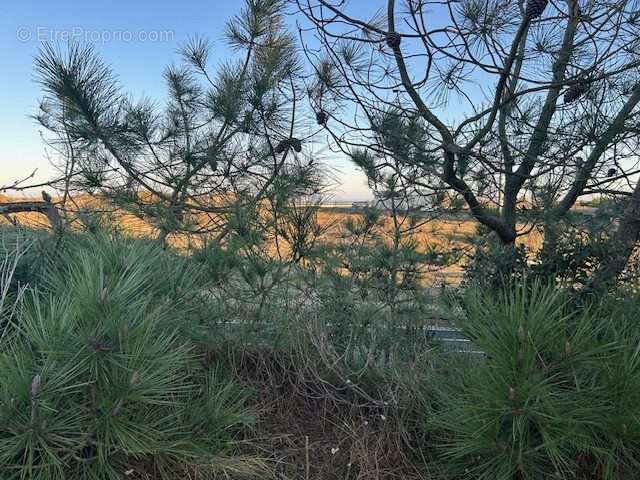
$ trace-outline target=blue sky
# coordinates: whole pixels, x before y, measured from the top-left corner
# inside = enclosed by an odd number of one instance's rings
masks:
[[[0,44],[5,46],[0,55],[0,106],[0,186],[38,169],[37,178],[44,180],[53,174],[40,137],[38,125],[30,116],[35,113],[41,93],[33,78],[33,58],[42,40],[65,40],[65,36],[83,40],[96,40],[97,49],[116,72],[126,90],[135,96],[145,95],[160,100],[164,97],[162,73],[166,65],[179,60],[175,50],[190,36],[196,34],[206,35],[213,40],[215,50],[214,61],[226,59],[228,53],[221,38],[225,21],[241,8],[242,0],[194,0],[178,2],[167,0],[111,0],[107,2],[72,0],[22,0],[2,2],[0,6]],[[330,166],[338,169],[338,177],[342,184],[335,192],[335,199],[359,199],[368,197],[364,176],[356,170],[342,157],[326,158]],[[355,0],[350,4],[358,9],[372,11],[368,0]]]

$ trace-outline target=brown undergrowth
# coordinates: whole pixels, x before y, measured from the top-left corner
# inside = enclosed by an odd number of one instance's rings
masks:
[[[412,365],[404,365],[402,376],[386,366],[384,375],[371,363],[355,370],[348,366],[348,354],[338,354],[319,339],[307,336],[305,341],[283,349],[225,344],[224,348],[208,351],[206,360],[225,365],[237,380],[254,390],[260,411],[257,430],[241,449],[269,459],[273,477],[279,480],[344,479],[380,480],[403,479],[429,479],[428,462],[419,446],[426,440],[421,438],[417,410],[424,395],[418,395],[419,383],[406,378],[418,374],[417,363],[425,360],[418,354]]]

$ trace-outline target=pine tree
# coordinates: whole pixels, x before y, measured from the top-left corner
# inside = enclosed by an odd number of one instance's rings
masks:
[[[36,59],[37,77],[45,92],[37,120],[53,135],[51,141],[69,154],[65,186],[76,192],[88,192],[106,197],[155,226],[162,241],[173,232],[217,233],[225,236],[225,226],[219,219],[237,200],[258,202],[266,196],[278,175],[292,163],[311,163],[304,149],[305,143],[296,133],[300,127],[295,99],[301,95],[300,68],[294,37],[284,29],[284,0],[253,0],[246,2],[240,13],[227,23],[225,33],[227,42],[240,58],[220,65],[215,72],[211,71],[211,44],[204,38],[194,37],[181,48],[182,65],[166,68],[164,78],[168,91],[166,105],[162,109],[149,100],[133,101],[125,94],[115,75],[92,47],[73,44],[64,50],[45,44]]]

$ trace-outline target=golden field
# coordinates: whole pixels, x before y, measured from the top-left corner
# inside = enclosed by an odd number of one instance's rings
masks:
[[[469,240],[476,232],[478,225],[473,219],[462,218],[440,218],[423,221],[407,235],[418,243],[419,249],[423,252],[435,249],[442,252],[456,252],[462,260],[456,264],[442,268],[429,269],[425,279],[427,284],[458,283],[464,262],[474,250]],[[82,221],[83,213],[101,216],[108,222],[116,225],[129,234],[142,237],[156,237],[159,231],[149,223],[128,212],[110,207],[97,197],[84,195],[67,200],[67,208],[61,208],[62,214],[71,225],[78,226]],[[317,222],[322,228],[323,233],[318,239],[319,243],[331,244],[340,241],[344,234],[344,224],[350,217],[354,222],[362,215],[357,210],[325,208],[321,208],[317,215]],[[36,211],[9,216],[0,216],[0,225],[8,225],[11,220],[24,227],[31,228],[50,228],[47,218]],[[169,239],[171,244],[180,249],[201,245],[205,236],[189,234],[172,234]],[[518,243],[524,245],[527,251],[534,252],[540,248],[542,238],[538,229],[533,229],[528,233],[519,237]],[[378,231],[391,242],[392,218],[385,214],[381,214]],[[272,240],[265,250],[270,255],[277,255],[276,243]],[[216,221],[208,214],[205,218],[196,218],[195,222],[199,224]],[[277,246],[282,254],[286,254],[287,244],[280,239]],[[11,198],[0,196],[0,202],[12,202]],[[24,201],[37,199],[20,198],[15,200]]]

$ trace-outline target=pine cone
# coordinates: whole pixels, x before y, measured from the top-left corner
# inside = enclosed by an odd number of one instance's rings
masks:
[[[279,154],[283,153],[288,147],[288,139],[287,141],[286,139],[279,142],[276,147],[275,150],[276,153]]]
[[[586,93],[586,86],[583,84],[577,84],[572,86],[565,92],[564,97],[564,103],[567,104],[571,103],[577,100],[581,97]]]
[[[617,169],[615,168],[610,168],[607,173],[607,177],[612,177],[616,175],[617,171]]]
[[[531,19],[536,18],[542,15],[548,4],[548,0],[528,0],[526,6],[525,13],[526,17]]]
[[[292,148],[299,153],[302,149],[300,140],[294,137],[290,138],[284,139],[279,142],[274,151],[279,154],[285,152],[288,148]]]
[[[290,144],[294,150],[298,153],[300,153],[302,149],[300,140],[296,138],[292,138],[288,141],[290,141]]]
[[[391,49],[399,48],[401,43],[401,35],[395,32],[394,33],[388,34],[386,37],[386,43]]]
[[[318,124],[323,126],[326,124],[327,118],[328,117],[327,113],[322,110],[321,110],[316,113],[316,119]]]

